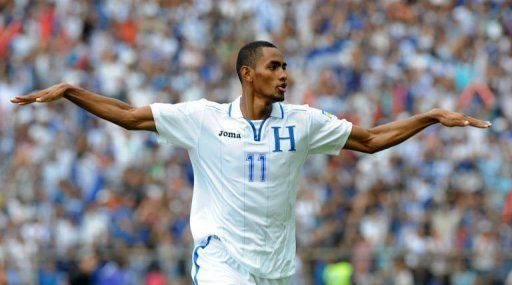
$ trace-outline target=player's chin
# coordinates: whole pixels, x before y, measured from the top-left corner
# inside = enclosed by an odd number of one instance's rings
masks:
[[[280,102],[284,101],[285,97],[285,92],[278,91],[274,94],[273,98],[275,102]]]

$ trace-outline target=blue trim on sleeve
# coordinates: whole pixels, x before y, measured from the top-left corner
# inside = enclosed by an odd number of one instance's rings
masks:
[[[202,245],[198,245],[194,250],[193,255],[193,261],[195,268],[195,273],[193,277],[193,281],[195,285],[198,285],[197,278],[198,271],[200,268],[201,267],[197,264],[198,254],[198,250],[206,248],[210,242],[212,237],[213,236],[208,236],[206,243],[207,244]]]
[[[228,109],[228,114],[230,118],[231,116],[232,104],[231,102]]]
[[[281,119],[284,119],[284,110],[281,104],[279,103],[280,108],[281,112]]]

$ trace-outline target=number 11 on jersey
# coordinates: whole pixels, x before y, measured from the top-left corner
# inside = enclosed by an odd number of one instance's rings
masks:
[[[248,168],[249,166],[248,176],[249,182],[254,182],[254,174],[255,158],[257,158],[257,161],[260,167],[259,169],[260,173],[259,180],[260,182],[264,182],[266,178],[266,155],[262,153],[249,153],[246,159],[249,163]]]

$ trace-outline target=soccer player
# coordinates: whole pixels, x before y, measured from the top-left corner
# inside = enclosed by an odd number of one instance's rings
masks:
[[[26,96],[15,97],[11,101],[20,105],[36,102],[49,102],[65,98],[91,113],[129,130],[146,130],[158,133],[159,141],[187,149],[194,169],[194,190],[191,209],[190,225],[196,247],[193,252],[192,278],[195,284],[289,284],[294,270],[295,244],[295,204],[301,168],[308,155],[318,153],[337,155],[343,148],[368,153],[373,153],[401,143],[428,126],[437,123],[447,126],[488,128],[491,124],[460,113],[437,109],[402,120],[368,129],[363,128],[314,108],[283,103],[287,86],[287,65],[280,51],[271,43],[257,40],[242,47],[237,57],[236,70],[242,85],[242,95],[230,104],[220,104],[204,100],[172,104],[155,103],[144,107],[136,108],[120,101],[62,83]]]

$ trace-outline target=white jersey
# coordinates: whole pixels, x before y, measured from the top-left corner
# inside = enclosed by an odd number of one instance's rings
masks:
[[[218,104],[205,99],[177,104],[154,103],[151,107],[160,141],[187,148],[194,171],[194,188],[190,220],[192,234],[196,243],[211,235],[218,236],[230,254],[243,266],[254,275],[267,278],[281,278],[293,275],[296,246],[295,239],[295,204],[302,166],[308,155],[316,153],[338,154],[347,140],[353,125],[320,110],[304,106],[274,103],[271,115],[257,126],[241,114],[239,98],[229,104]]]

